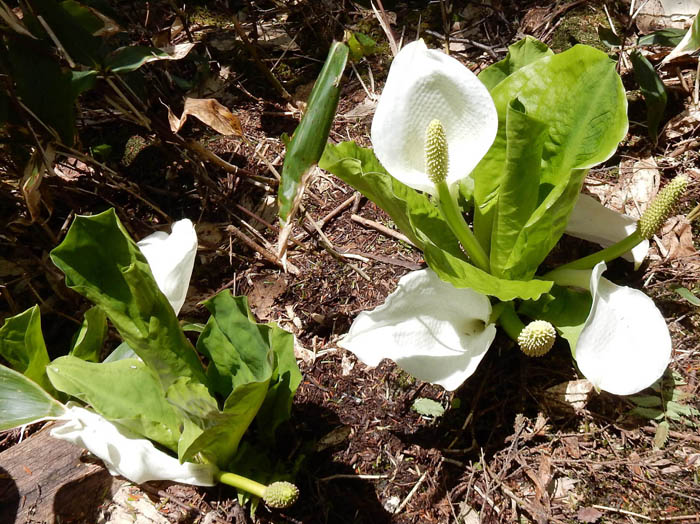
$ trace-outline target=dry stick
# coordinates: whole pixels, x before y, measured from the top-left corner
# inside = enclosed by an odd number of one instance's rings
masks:
[[[400,504],[393,512],[394,515],[398,514],[408,503],[415,494],[424,481],[428,473],[427,469],[422,475],[408,494]]]
[[[592,505],[593,508],[602,510],[606,511],[610,511],[630,516],[634,517],[639,518],[646,521],[653,521],[653,519],[644,515],[633,512],[627,510],[610,507],[599,505]]]
[[[285,266],[281,260],[273,253],[260,246],[241,231],[233,225],[229,225],[226,229],[232,233],[249,247],[260,254],[267,261],[285,270]],[[298,275],[300,272],[298,268],[287,261],[286,266],[287,270],[294,275]]]
[[[356,198],[354,194],[353,196],[346,200],[330,212],[317,222],[320,228],[323,228],[330,220],[334,218],[348,207],[353,203]],[[304,231],[299,235],[298,240],[305,240],[309,235],[309,231]]]
[[[76,63],[72,59],[67,51],[58,39],[54,32],[41,15],[37,15],[36,17],[54,43],[59,49],[64,56],[68,63],[71,68],[72,69],[76,67]]]
[[[292,98],[290,94],[282,85],[270,70],[260,59],[255,48],[251,43],[236,16],[231,16],[234,26],[234,28],[247,50],[250,54],[257,66],[273,85],[273,86],[284,99],[291,100]]]
[[[145,128],[151,131],[151,124],[150,119],[141,113],[126,96],[116,85],[112,80],[112,79],[106,76],[104,77],[105,81],[109,84],[113,91],[125,102],[127,106],[133,113]]]
[[[370,227],[380,232],[397,240],[405,242],[414,247],[416,247],[414,243],[407,237],[401,233],[395,231],[377,222],[367,219],[355,214],[352,214],[351,217],[352,220],[361,224],[367,227]]]
[[[379,12],[372,1],[371,6],[377,19],[378,19],[379,23],[387,37],[392,52],[392,56],[396,56],[398,53],[398,46],[394,35],[386,19],[386,14],[381,0],[376,0],[379,7]]]
[[[335,258],[345,263],[361,276],[364,280],[371,281],[368,275],[358,267],[346,260],[343,254],[339,253],[334,247],[330,241],[322,231],[318,225],[306,211],[305,216],[314,227],[321,238],[321,246]]]
[[[280,229],[276,226],[268,222],[251,211],[244,207],[238,204],[235,204],[235,207],[242,211],[255,220],[264,225],[272,231],[278,234]],[[308,250],[307,246],[295,238],[290,236],[290,241],[296,245],[304,250]]]

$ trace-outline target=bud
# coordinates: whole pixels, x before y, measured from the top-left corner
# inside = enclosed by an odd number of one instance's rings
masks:
[[[271,484],[266,488],[263,497],[262,497],[265,503],[272,508],[281,509],[289,507],[295,503],[299,495],[299,490],[294,484],[284,481],[279,481]]]
[[[552,347],[556,338],[556,332],[553,326],[549,322],[542,320],[536,320],[529,323],[520,333],[517,340],[521,350],[527,355],[531,357],[539,357],[545,355]]]
[[[433,183],[437,184],[445,180],[448,172],[448,150],[445,129],[439,120],[433,119],[428,125],[426,129],[425,140],[425,156],[426,170],[429,177]]]
[[[637,231],[642,238],[649,239],[659,230],[674,211],[679,199],[686,189],[688,182],[688,177],[681,175],[677,176],[660,191],[652,202],[644,212],[637,225]]]

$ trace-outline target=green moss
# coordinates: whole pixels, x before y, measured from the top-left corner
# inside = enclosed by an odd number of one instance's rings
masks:
[[[143,137],[139,135],[132,135],[127,141],[124,148],[124,153],[122,159],[122,164],[127,167],[130,166],[139,153],[148,147],[149,145],[148,141]]]
[[[609,27],[609,23],[606,15],[602,7],[586,5],[577,9],[572,10],[564,15],[562,20],[553,33],[550,47],[556,52],[561,52],[577,44],[584,44],[601,50],[607,52],[608,48],[602,43],[598,35],[598,26]]]

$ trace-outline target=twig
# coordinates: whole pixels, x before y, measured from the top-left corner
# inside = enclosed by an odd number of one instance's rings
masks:
[[[72,69],[76,67],[76,63],[72,59],[68,52],[58,39],[54,32],[41,15],[37,15],[36,17],[47,33],[56,46],[57,46],[64,56],[69,65]]]
[[[349,198],[343,202],[327,214],[317,222],[318,226],[322,228],[332,219],[342,212],[352,204],[353,204],[357,196],[353,195],[353,196]],[[299,236],[297,240],[303,240],[309,236],[309,233],[305,231]]]
[[[242,211],[252,218],[265,226],[275,233],[279,233],[279,228],[276,226],[268,222],[251,211],[244,207],[238,204],[235,204],[236,208]],[[302,248],[303,250],[307,250],[307,246],[305,245],[294,237],[290,237],[290,241],[298,247]]]
[[[408,494],[404,499],[394,511],[394,515],[398,514],[408,503],[418,490],[424,481],[428,473],[427,469],[422,475]]]
[[[259,253],[267,261],[285,270],[285,264],[273,253],[267,250],[258,244],[233,225],[229,225],[226,229],[233,234],[240,240],[250,248]],[[286,270],[287,270],[294,275],[298,275],[300,273],[298,268],[287,261],[286,266]]]
[[[397,56],[399,49],[395,37],[391,29],[381,0],[376,0],[379,7],[379,12],[372,1],[371,6],[378,21],[388,39],[391,51],[392,51],[392,56]]]
[[[395,231],[375,221],[367,219],[355,214],[352,214],[351,217],[352,220],[361,224],[367,227],[370,227],[380,232],[397,240],[403,241],[412,246],[416,247],[414,243],[407,237],[401,233]]]
[[[599,505],[592,505],[593,508],[606,511],[610,511],[630,516],[638,518],[647,521],[653,521],[654,519],[641,514],[626,510]]]
[[[344,262],[364,279],[368,281],[371,281],[370,277],[358,267],[346,260],[344,255],[336,250],[330,241],[310,215],[305,211],[305,216],[313,226],[321,239],[321,246],[335,258]]]
[[[450,38],[450,41],[458,43],[464,43],[483,50],[485,51],[495,59],[499,58],[498,57],[494,49],[494,47],[483,44],[470,39],[462,38]],[[426,30],[425,33],[436,37],[443,40],[447,40],[446,36],[434,31],[430,30]]]
[[[383,474],[336,474],[318,479],[318,481],[327,481],[339,479],[354,479],[363,480],[382,479],[389,478],[391,475]]]

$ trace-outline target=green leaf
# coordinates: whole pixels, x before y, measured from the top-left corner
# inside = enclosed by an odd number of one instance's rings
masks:
[[[521,262],[527,260],[520,251],[513,250],[519,237],[523,232],[526,224],[537,207],[543,146],[548,125],[527,115],[519,102],[516,98],[509,104],[506,114],[506,148],[505,169],[498,196],[491,239],[491,250],[490,255],[491,273],[502,278],[527,274],[529,268],[520,268]]]
[[[328,144],[319,162],[321,168],[328,171],[350,185],[376,204],[388,214],[397,226],[417,247],[422,248],[423,243],[411,222],[410,215],[411,211],[432,208],[437,212],[436,208],[425,195],[412,189],[390,176],[381,165],[371,149],[363,148],[352,142],[345,142],[337,145]],[[448,229],[443,220],[441,229]]]
[[[62,141],[69,146],[73,145],[75,138],[75,101],[77,94],[72,81],[72,74],[62,69],[57,59],[47,51],[51,50],[43,42],[19,35],[6,35],[7,55],[11,74],[10,78],[15,81],[17,95],[39,120],[50,128],[54,129]]]
[[[602,43],[611,48],[616,47],[620,47],[622,44],[621,40],[610,28],[603,26],[598,26],[598,35]]]
[[[104,360],[103,362],[114,362],[125,359],[132,358],[139,358],[133,350],[126,342],[122,342],[119,346],[112,351]]]
[[[70,15],[72,19],[84,29],[88,34],[93,35],[104,28],[104,22],[87,7],[74,0],[63,0],[60,4],[64,11]]]
[[[357,61],[364,57],[373,54],[376,50],[377,43],[371,38],[363,33],[355,32],[350,34],[347,42],[352,60]]]
[[[662,401],[661,397],[654,395],[633,395],[626,398],[638,406],[650,408],[653,407],[662,407]]]
[[[274,352],[275,364],[270,383],[265,399],[256,417],[256,423],[260,437],[266,442],[272,442],[277,428],[280,424],[290,418],[293,399],[302,378],[294,352],[294,335],[280,328],[274,324],[268,324],[267,331],[269,343]]]
[[[695,306],[700,306],[700,299],[692,292],[686,288],[682,286],[673,286],[672,288],[677,294],[690,303]]]
[[[443,415],[446,409],[440,403],[428,398],[419,398],[414,401],[412,405],[412,409],[421,415],[433,417],[437,418]]]
[[[57,389],[90,405],[97,412],[109,420],[117,422],[132,430],[173,450],[177,450],[177,443],[180,436],[179,426],[180,422],[177,412],[167,401],[158,379],[154,373],[140,360],[131,358],[109,363],[91,363],[69,355],[55,359],[46,369],[52,383]]]
[[[105,69],[117,74],[124,74],[132,72],[138,69],[147,63],[154,60],[164,60],[171,59],[170,55],[161,49],[149,46],[129,46],[117,50],[107,57],[105,61]]]
[[[638,46],[650,46],[654,45],[674,47],[678,45],[687,31],[683,29],[673,28],[667,28],[654,31],[653,33],[639,37],[637,43]]]
[[[61,416],[65,410],[64,406],[57,401],[36,383],[20,373],[0,364],[0,432],[26,424],[36,422],[43,419]]]
[[[654,69],[651,63],[638,51],[634,50],[630,54],[631,61],[633,66],[635,78],[639,85],[647,107],[648,134],[654,143],[657,143],[658,132],[658,128],[663,116],[667,102],[667,95],[664,84]]]
[[[339,99],[341,78],[348,58],[348,47],[341,43],[335,41],[329,51],[326,61],[309,97],[307,109],[287,148],[278,195],[279,209],[279,216],[283,224],[290,223],[303,192],[305,176],[320,159],[326,144]]]
[[[54,391],[49,382],[46,375],[46,367],[49,362],[49,357],[44,340],[41,327],[41,319],[39,306],[35,306],[16,316],[6,318],[4,324],[0,330],[0,354],[16,371],[20,372],[50,393]]]
[[[526,36],[525,38],[509,46],[507,55],[504,59],[484,69],[478,76],[481,81],[490,91],[502,81],[516,71],[544,57],[553,55],[553,52],[549,49],[547,45],[531,36]]]
[[[592,306],[592,299],[589,291],[580,291],[565,287],[554,285],[547,295],[542,296],[539,300],[524,302],[519,308],[518,312],[534,319],[546,320],[554,325],[560,335],[568,341],[572,353],[575,357],[576,344]]]
[[[223,410],[219,410],[217,403],[202,384],[193,383],[190,379],[184,378],[177,381],[168,389],[167,396],[169,402],[178,409],[185,419],[184,430],[178,446],[178,457],[181,462],[189,460],[198,453],[217,464],[221,468],[225,468],[236,452],[242,437],[260,408],[265,398],[270,380],[271,368],[268,368],[266,375],[260,375],[259,379],[237,385],[224,403]]]
[[[664,420],[665,421],[660,422],[656,430],[653,442],[654,448],[658,449],[662,449],[666,444],[668,440],[670,427],[668,421]]]
[[[529,281],[509,280],[500,279],[475,267],[463,259],[456,257],[448,252],[428,242],[424,247],[424,257],[429,266],[439,275],[441,279],[452,284],[458,288],[470,288],[482,294],[496,297],[502,301],[508,301],[516,299],[535,300],[552,288],[553,282],[534,279]]]
[[[524,260],[520,263],[518,272],[513,272],[512,278],[528,279],[557,242],[563,233],[581,187],[587,169],[609,158],[627,132],[626,97],[621,80],[615,69],[615,63],[602,52],[586,46],[578,45],[560,54],[545,56],[514,72],[490,90],[499,116],[498,132],[492,147],[473,172],[474,184],[474,233],[483,246],[489,250],[499,193],[504,178],[508,141],[506,116],[509,103],[516,98],[520,101],[529,117],[549,124],[544,142],[538,196],[538,205],[525,226],[514,248]]]
[[[206,385],[207,379],[193,347],[186,338],[168,301],[158,288],[145,258],[111,209],[97,215],[76,217],[63,242],[51,252],[51,260],[66,274],[66,285],[89,299],[105,312],[124,340],[136,353],[158,376],[165,389],[179,377],[190,377]]]
[[[105,313],[99,307],[95,306],[85,312],[83,322],[72,343],[71,349],[69,354],[73,356],[87,361],[98,362],[100,354],[107,332],[107,322]]]
[[[699,49],[700,49],[700,10],[693,20],[693,22],[690,28],[679,43],[663,61],[666,62],[682,55],[693,53]]]
[[[233,297],[229,290],[224,290],[203,303],[211,315],[197,342],[197,350],[211,361],[207,371],[213,390],[225,397],[229,395],[237,385],[261,379],[272,374],[272,361],[274,357],[268,340],[265,326],[256,324],[253,320],[246,297]]]
[[[679,420],[682,416],[689,417],[698,416],[700,415],[700,411],[694,407],[690,405],[682,404],[672,401],[666,402],[666,415],[670,418],[674,420]]]
[[[663,419],[665,415],[663,410],[656,408],[635,407],[626,414],[632,416],[636,416],[650,420],[656,420],[658,421]]]

